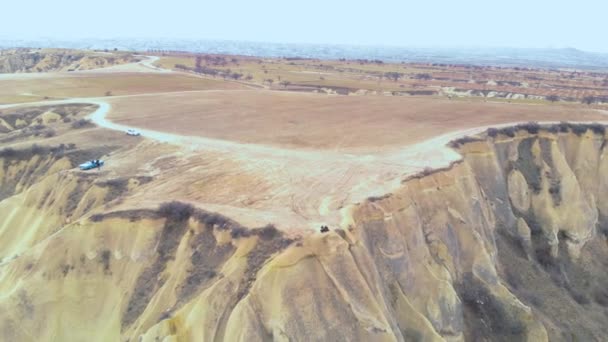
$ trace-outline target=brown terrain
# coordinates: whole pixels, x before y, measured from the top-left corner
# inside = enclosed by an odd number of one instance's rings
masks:
[[[235,340],[530,341],[602,340],[607,333],[608,207],[604,198],[608,184],[604,94],[604,74],[563,70],[553,71],[347,61],[284,60],[233,56],[176,55],[153,57],[96,70],[0,75],[0,299],[0,340],[52,340],[147,341],[170,340]],[[456,79],[477,80],[466,85],[477,91],[482,83],[515,95],[485,96],[447,90]],[[106,161],[100,169],[81,171],[77,166],[93,158]],[[522,83],[533,75],[542,80],[537,88]],[[124,134],[129,127],[142,132],[138,138]],[[403,70],[403,75],[389,79],[391,70]],[[414,89],[432,93],[406,93]]]
[[[371,152],[379,152],[386,148],[399,148],[456,130],[521,121],[599,121],[606,119],[597,110],[569,105],[534,105],[493,102],[473,102],[421,97],[381,96],[352,96],[326,95],[292,92],[275,92],[251,89],[234,91],[209,91],[109,99],[113,109],[108,119],[122,124],[185,135],[200,136],[244,143],[281,146],[287,148],[327,149],[345,151],[353,149]]]

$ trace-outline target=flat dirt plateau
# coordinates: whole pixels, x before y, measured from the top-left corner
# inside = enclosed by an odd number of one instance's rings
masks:
[[[347,96],[260,90],[220,91],[211,91],[111,99],[113,109],[109,116],[112,121],[176,134],[214,138],[242,143],[278,146],[287,148],[341,151],[378,152],[391,148],[399,148],[454,131],[477,127],[525,121],[557,121],[564,120],[589,121],[606,119],[597,110],[557,105],[534,105],[511,103],[451,100],[436,98],[392,96]]]
[[[296,92],[251,82],[224,80],[186,72],[166,70],[154,65],[155,57],[138,56],[136,61],[100,70],[0,75],[0,265],[0,341],[64,340],[69,341],[260,341],[264,340],[363,341],[543,341],[602,340],[608,333],[604,323],[608,316],[608,243],[608,157],[605,107],[601,104],[500,101],[429,96],[344,95]],[[93,158],[106,161],[101,169],[82,171],[77,166]],[[126,136],[127,128],[138,129],[142,136]]]

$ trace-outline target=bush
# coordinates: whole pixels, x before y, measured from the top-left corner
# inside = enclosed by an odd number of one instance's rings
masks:
[[[498,129],[494,128],[489,128],[487,131],[487,135],[494,138],[498,135],[499,131]]]
[[[559,125],[547,125],[549,126],[545,126],[544,128],[547,132],[555,134],[559,133],[560,129],[559,130]]]
[[[368,199],[367,200],[371,202],[375,202],[383,200],[391,197],[393,195],[389,193],[381,196],[374,196],[368,197]]]
[[[593,123],[587,126],[596,134],[600,135],[604,135],[606,130],[606,128],[604,125],[597,123]]]
[[[559,130],[560,132],[565,133],[569,132],[569,126],[570,126],[567,122],[563,122],[563,121],[558,124]]]
[[[104,215],[102,214],[93,214],[89,219],[90,221],[95,222],[99,222],[103,221],[104,217]]]
[[[171,220],[180,221],[184,221],[190,218],[194,212],[193,206],[189,204],[176,201],[161,204],[158,211],[161,216]]]
[[[573,133],[574,133],[578,136],[579,136],[587,132],[588,128],[586,125],[570,125],[570,127]]]
[[[508,127],[501,129],[500,132],[501,133],[507,136],[512,138],[516,136],[515,135],[517,130],[515,127]]]
[[[607,307],[608,307],[608,290],[601,288],[596,290],[595,289],[593,296],[596,303],[602,306]]]
[[[75,129],[78,129],[93,126],[92,122],[90,120],[86,119],[79,119],[79,120],[72,122],[71,127]]]
[[[105,196],[104,202],[109,202],[119,197],[124,193],[128,191],[129,178],[117,178],[115,179],[111,179],[104,182],[101,182],[97,185],[109,189]]]
[[[528,131],[531,134],[536,134],[538,133],[540,129],[540,125],[538,123],[534,122],[527,122],[529,123],[517,125],[516,128],[519,129]]]
[[[194,215],[198,222],[203,223],[207,228],[212,228],[216,225],[221,229],[227,229],[229,225],[236,225],[236,223],[232,223],[229,219],[219,214],[206,212],[201,210],[197,210]]]
[[[265,227],[254,230],[254,233],[264,240],[270,240],[274,238],[279,235],[280,235],[280,233],[273,224],[269,224],[265,226]]]
[[[586,96],[580,101],[584,104],[590,105],[596,102],[597,102],[597,98],[593,96]]]
[[[30,129],[34,131],[38,131],[42,130],[46,128],[47,127],[41,124],[35,124],[37,125],[30,126]]]
[[[230,234],[231,234],[231,238],[234,239],[245,237],[249,237],[251,235],[250,232],[250,231],[243,227],[238,226],[232,228]]]
[[[111,255],[111,251],[107,249],[106,249],[102,251],[101,255],[100,264],[101,262],[104,267],[104,271],[109,273],[110,267]]]
[[[464,137],[454,140],[450,143],[451,146],[455,148],[459,147],[468,143],[483,141],[482,139],[474,137],[466,136],[464,136]]]
[[[570,293],[571,296],[578,304],[583,305],[588,305],[590,302],[589,298],[587,298],[584,294],[571,290]]]
[[[46,151],[45,148],[40,146],[36,144],[33,144],[31,147],[30,152],[31,150],[31,154],[36,155],[42,154],[47,152]]]
[[[0,151],[0,158],[15,158],[18,154],[18,153],[15,149],[8,147],[1,150]]]

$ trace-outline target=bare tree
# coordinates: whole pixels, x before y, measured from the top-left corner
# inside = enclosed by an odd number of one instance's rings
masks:
[[[584,104],[590,105],[596,102],[597,102],[597,98],[594,96],[587,96],[583,98],[581,102]]]
[[[415,79],[425,80],[429,80],[433,78],[432,77],[430,74],[426,73],[419,73],[414,76]]]
[[[396,72],[386,72],[384,75],[386,78],[391,79],[396,82],[397,81],[401,78],[403,74]]]
[[[203,57],[201,55],[197,55],[195,59],[195,72],[200,73],[201,73],[202,67],[202,63]]]

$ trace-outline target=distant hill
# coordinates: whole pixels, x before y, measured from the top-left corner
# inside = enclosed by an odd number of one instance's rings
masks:
[[[198,52],[224,54],[245,55],[267,57],[297,57],[327,59],[375,59],[393,62],[420,62],[454,64],[517,66],[552,68],[602,69],[608,69],[608,54],[582,51],[572,48],[551,49],[547,48],[415,48],[384,46],[368,46],[309,44],[275,43],[212,40],[156,39],[93,39],[64,41],[60,40],[18,40],[0,39],[0,48],[17,47],[56,47],[76,49],[113,49],[138,51],[157,50]]]

